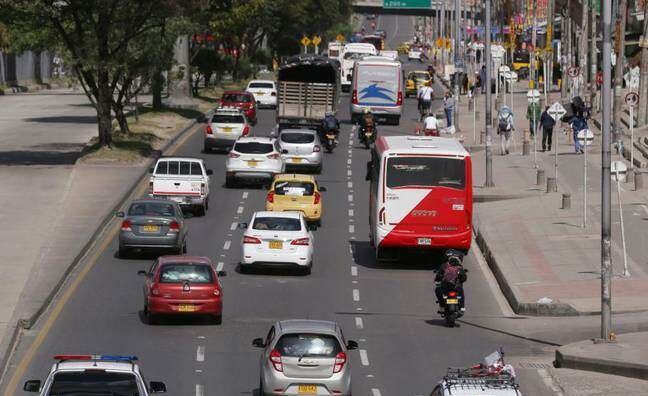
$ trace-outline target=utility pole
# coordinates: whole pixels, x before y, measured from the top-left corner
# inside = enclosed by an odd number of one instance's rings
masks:
[[[614,141],[618,143],[621,139],[620,129],[621,125],[620,119],[623,101],[622,96],[623,72],[623,66],[625,58],[625,31],[627,8],[627,0],[619,0],[618,13],[616,16],[616,29],[615,33],[616,37],[615,46],[615,51],[617,55],[617,59],[615,69],[614,100],[613,105],[614,109],[613,114],[614,115],[613,124]]]
[[[583,84],[581,84],[580,89],[579,95],[584,98],[584,91],[589,81],[588,74],[587,64],[588,50],[588,0],[580,0],[582,5],[580,36],[580,43],[579,48],[580,60],[579,64],[583,78]]]
[[[454,43],[454,53],[455,77],[454,75],[455,83],[454,95],[455,97],[455,108],[453,112],[453,122],[456,132],[459,132],[459,127],[458,122],[459,118],[458,113],[460,94],[460,73],[457,67],[458,63],[462,64],[461,59],[462,61],[461,38],[460,22],[461,12],[461,4],[460,0],[454,0],[454,12],[455,16],[454,23],[455,38]]]
[[[593,109],[597,93],[597,84],[596,79],[597,71],[597,26],[596,21],[597,13],[596,8],[594,4],[596,0],[589,0],[591,12],[590,13],[591,18],[590,23],[590,103]],[[619,0],[622,1],[626,0]]]
[[[602,95],[602,181],[601,204],[601,339],[609,339],[612,328],[611,323],[611,278],[612,274],[611,257],[611,175],[610,171],[611,163],[611,138],[610,134],[611,104],[610,98],[611,84],[611,0],[602,0],[602,18],[603,38],[602,49],[603,79],[602,92],[607,94]]]
[[[545,50],[546,58],[546,74],[544,77],[547,82],[547,86],[549,87],[549,91],[551,91],[553,86],[553,72],[554,60],[553,43],[552,43],[554,35],[554,18],[555,0],[549,0],[547,14],[546,52]],[[548,105],[550,103],[545,103]]]
[[[571,20],[569,12],[570,0],[568,0],[565,8],[561,12],[561,49],[562,47],[561,55],[562,57],[561,62],[561,98],[563,99],[567,97],[568,92],[569,80],[567,74],[567,70],[571,62],[570,55],[570,38],[571,40],[569,29],[571,22]]]
[[[532,34],[532,40],[531,63],[530,67],[529,88],[532,89],[537,89],[537,75],[536,57],[537,35],[537,0],[533,0]],[[536,131],[529,131],[534,133]]]
[[[442,0],[441,10],[440,29],[440,33],[442,40],[443,38],[443,43],[441,47],[441,65],[443,69],[442,72],[445,76],[445,54],[446,50],[445,46],[446,30],[445,22],[446,16],[446,0]]]
[[[491,0],[485,0],[485,39],[486,39],[484,55],[486,66],[486,81],[485,120],[486,144],[485,154],[486,164],[486,174],[485,187],[494,187],[492,171],[492,142],[491,129],[492,125],[491,90],[491,75],[492,71],[491,56]]]
[[[640,99],[638,111],[638,125],[641,126],[648,124],[648,94],[646,94],[648,91],[648,8],[647,6],[644,12],[643,40],[641,51],[640,89],[638,91],[645,94],[641,95],[640,93]]]

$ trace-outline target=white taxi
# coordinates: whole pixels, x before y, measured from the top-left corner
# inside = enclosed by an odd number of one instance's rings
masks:
[[[243,112],[237,108],[226,108],[217,108],[209,123],[205,126],[204,133],[204,152],[208,152],[217,148],[231,148],[236,140],[242,136],[247,136],[250,132],[250,125]]]
[[[282,156],[283,151],[276,138],[264,137],[241,137],[235,143],[226,160],[226,187],[231,188],[238,182],[246,181],[249,182],[259,182],[263,184],[269,184],[276,174],[284,173],[285,165]]]
[[[277,104],[277,91],[276,86],[274,81],[270,80],[251,80],[248,84],[246,91],[252,93],[257,103],[257,107],[276,108]]]

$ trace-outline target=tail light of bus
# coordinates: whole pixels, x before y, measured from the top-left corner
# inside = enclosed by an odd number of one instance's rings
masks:
[[[354,104],[358,104],[358,94],[356,89],[354,89],[352,93],[352,103]]]
[[[314,204],[319,204],[321,200],[321,197],[319,192],[315,192],[313,195],[314,197]]]
[[[402,92],[398,92],[396,105],[399,106],[401,106],[403,103],[403,96]]]

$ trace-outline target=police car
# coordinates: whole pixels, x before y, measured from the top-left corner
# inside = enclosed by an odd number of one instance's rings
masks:
[[[107,355],[55,355],[54,363],[47,378],[44,382],[37,380],[30,380],[25,382],[23,389],[28,392],[39,392],[40,396],[61,395],[130,395],[147,396],[154,393],[161,393],[166,392],[166,385],[162,382],[152,381],[147,384],[144,379],[138,365],[136,356]]]

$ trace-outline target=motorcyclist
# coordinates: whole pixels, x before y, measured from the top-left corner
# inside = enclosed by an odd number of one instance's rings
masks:
[[[451,291],[455,291],[461,297],[459,303],[460,310],[459,315],[461,317],[465,311],[465,297],[463,289],[463,284],[467,279],[467,270],[463,268],[462,264],[464,253],[451,249],[446,252],[446,261],[442,264],[435,277],[435,282],[438,282],[435,292],[441,312],[445,309],[445,302],[443,295]]]
[[[365,131],[372,131],[373,135],[372,140],[376,138],[378,133],[377,128],[377,122],[375,117],[370,108],[365,108],[364,111],[360,126],[360,138],[363,142],[365,139]]]
[[[321,123],[320,133],[320,137],[323,142],[326,138],[326,135],[330,133],[334,134],[336,143],[338,142],[338,137],[340,129],[340,124],[335,115],[333,111],[327,111],[324,118]]]

